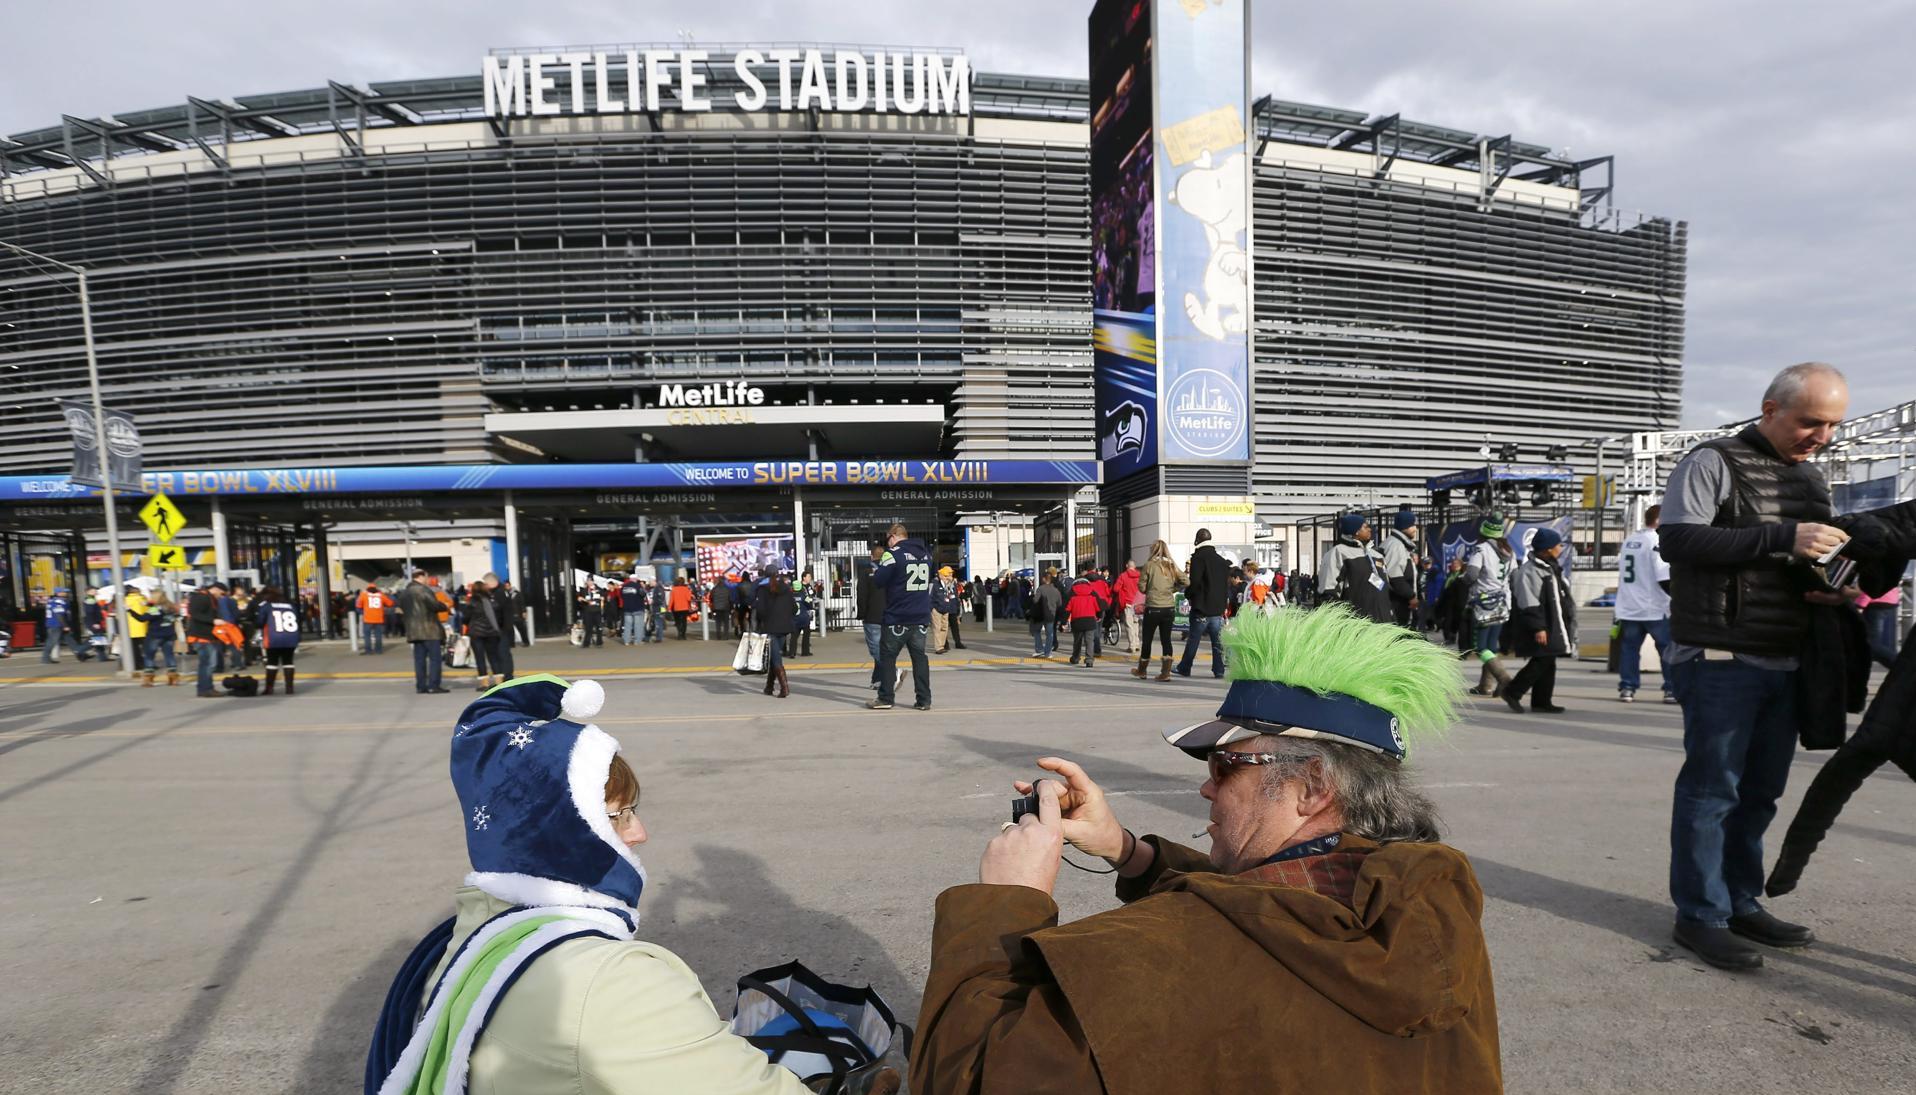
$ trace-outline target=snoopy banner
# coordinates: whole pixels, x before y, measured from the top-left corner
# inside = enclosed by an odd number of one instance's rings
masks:
[[[1107,484],[1153,463],[1241,463],[1250,460],[1250,181],[1247,64],[1248,5],[1214,0],[1100,0],[1091,16],[1094,329],[1101,456]],[[1140,375],[1152,375],[1147,394],[1141,391]]]

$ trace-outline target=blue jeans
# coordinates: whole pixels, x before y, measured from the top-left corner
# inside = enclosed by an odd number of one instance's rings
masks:
[[[163,658],[166,668],[170,671],[177,669],[176,658],[170,634],[160,634],[157,629],[150,628],[148,634],[143,638],[144,662],[149,671],[157,671]]]
[[[203,695],[214,692],[214,663],[217,656],[217,644],[209,642],[192,643],[195,654],[198,693]],[[168,641],[165,645],[170,670],[172,667],[172,644]],[[149,669],[153,666],[150,652],[148,658]]]
[[[1041,621],[1030,621],[1029,628],[1032,636],[1035,657],[1047,657],[1053,652],[1055,636],[1052,627]]]
[[[383,653],[383,640],[386,627],[385,622],[379,623],[362,623],[363,638],[362,649],[362,654],[374,654]]]
[[[1189,677],[1201,638],[1207,634],[1210,638],[1213,677],[1222,677],[1226,669],[1226,662],[1220,642],[1221,632],[1225,622],[1224,617],[1194,615],[1189,618],[1185,647],[1176,672],[1181,676]]]
[[[1480,655],[1487,653],[1493,656],[1498,655],[1504,622],[1490,623],[1479,622],[1475,624],[1474,636],[1476,648]]]
[[[1709,926],[1723,927],[1731,916],[1756,912],[1764,881],[1762,838],[1786,783],[1796,744],[1794,673],[1757,668],[1739,661],[1693,658],[1665,668],[1683,712],[1685,760],[1675,784],[1671,837],[1670,891],[1680,917]]]
[[[648,628],[650,637],[657,642],[664,642],[666,610],[660,608],[650,611]]]
[[[1872,658],[1886,669],[1890,668],[1897,658],[1898,622],[1898,604],[1872,603],[1863,610],[1868,643]]]
[[[881,651],[881,642],[884,629],[881,623],[865,622],[863,626],[866,645],[873,662],[871,681],[875,687],[879,681],[879,662]]]
[[[413,640],[411,644],[414,664],[416,690],[422,692],[441,686],[442,658],[442,640]]]
[[[927,706],[932,702],[926,648],[929,624],[893,625],[882,627],[878,671],[879,700],[886,703],[893,703],[897,656],[902,651],[908,651],[911,659],[916,704]]]
[[[65,625],[47,627],[42,654],[42,663],[56,662],[58,653],[65,644]]]
[[[1646,621],[1628,620],[1620,621],[1619,692],[1635,692],[1640,688],[1641,668],[1641,646],[1646,634],[1654,642],[1660,659],[1664,659],[1663,670],[1663,690],[1666,695],[1671,694],[1670,667],[1667,661],[1670,638],[1670,621],[1666,618]]]
[[[644,628],[644,612],[624,612],[622,616],[621,637],[622,641],[627,644],[634,644],[641,640]]]

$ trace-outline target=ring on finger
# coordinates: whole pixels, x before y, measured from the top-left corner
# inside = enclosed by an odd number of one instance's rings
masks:
[[[1009,821],[1001,822],[1001,832],[1008,831],[1016,827],[1016,822]]]

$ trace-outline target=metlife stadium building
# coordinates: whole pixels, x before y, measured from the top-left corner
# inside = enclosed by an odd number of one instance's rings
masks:
[[[0,137],[0,240],[88,268],[104,402],[138,417],[149,489],[166,489],[198,528],[252,529],[256,564],[272,542],[331,540],[337,561],[406,556],[453,558],[453,569],[544,570],[625,544],[641,561],[666,549],[658,530],[782,526],[823,561],[890,515],[927,527],[950,560],[976,572],[1088,552],[1116,560],[1205,522],[1230,541],[1280,555],[1291,525],[1349,504],[1419,500],[1424,477],[1479,462],[1485,439],[1535,450],[1584,438],[1675,426],[1680,404],[1686,228],[1612,208],[1608,160],[1566,160],[1537,145],[1352,111],[1256,98],[1242,136],[1249,176],[1247,460],[1114,479],[1098,440],[1132,427],[1100,420],[1093,376],[1094,241],[1133,291],[1142,271],[1121,255],[1142,227],[1092,223],[1092,91],[1086,80],[976,72],[954,51],[758,45],[690,50],[619,46],[494,51],[475,74],[187,102]],[[73,287],[27,261],[0,254],[0,522],[14,576],[41,533],[96,525],[98,500],[65,480],[71,441],[53,400],[88,390]],[[1156,498],[1155,525],[1124,514]],[[643,517],[637,540],[616,526]]]

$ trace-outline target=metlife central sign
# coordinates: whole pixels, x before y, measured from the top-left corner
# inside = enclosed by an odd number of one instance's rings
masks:
[[[698,112],[716,109],[712,86],[715,76],[727,70],[740,86],[719,108],[751,113],[768,110],[963,115],[970,113],[971,71],[963,54],[849,49],[741,48],[715,62],[710,50],[616,48],[545,52],[498,51],[481,59],[485,115],[496,118],[594,114],[620,114],[664,110]]]

